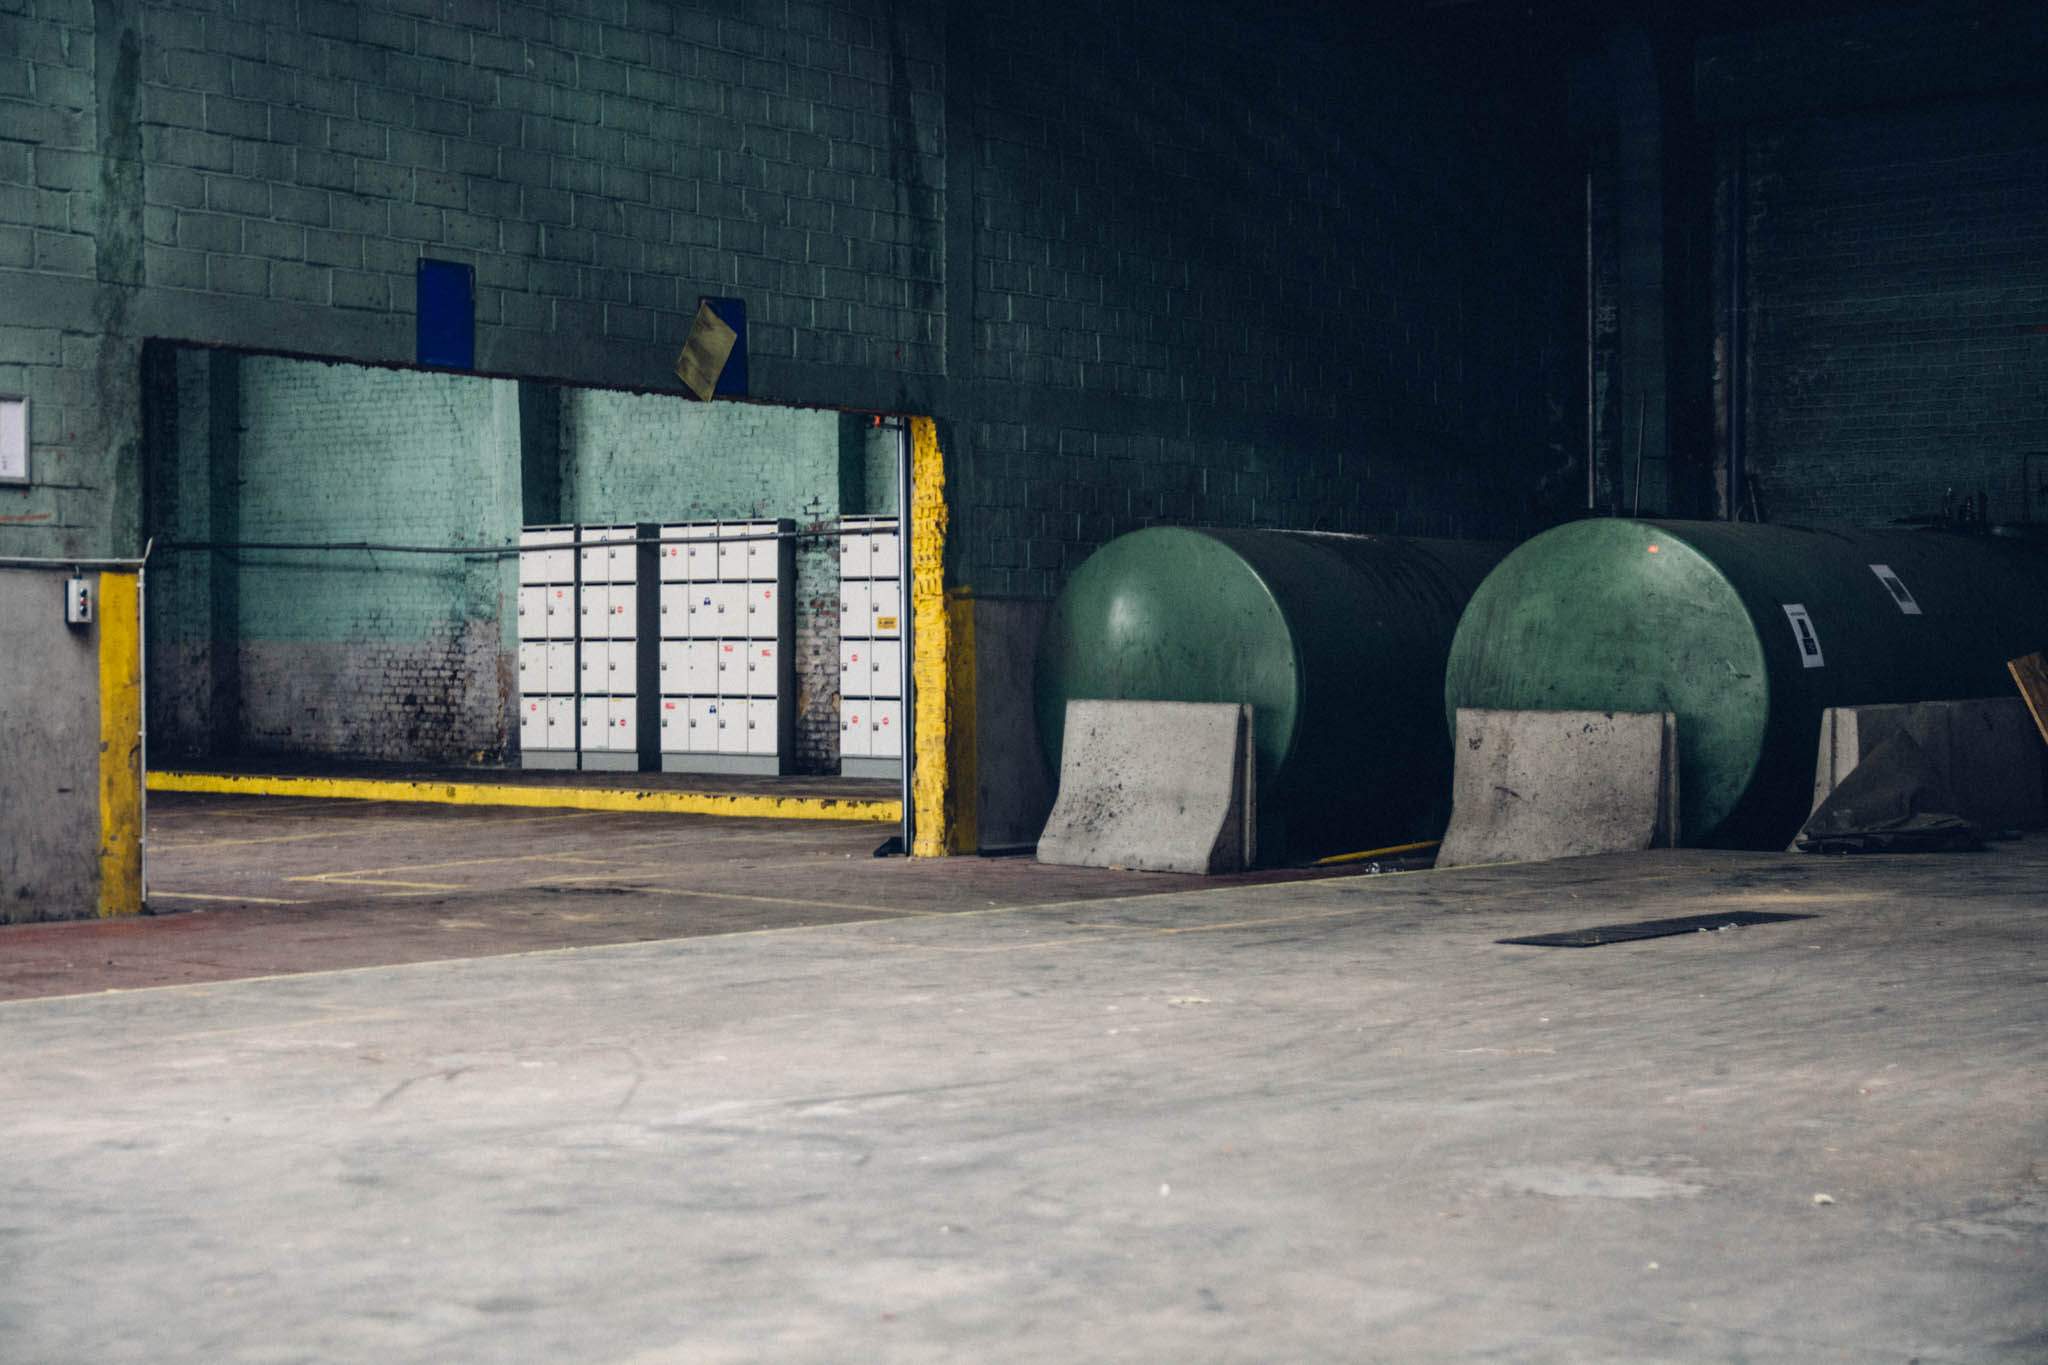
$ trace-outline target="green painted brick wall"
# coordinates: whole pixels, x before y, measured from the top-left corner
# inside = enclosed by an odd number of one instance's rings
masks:
[[[154,688],[166,697],[154,737],[159,753],[278,752],[372,758],[491,762],[506,757],[513,733],[514,657],[508,623],[517,567],[510,560],[385,552],[249,550],[232,555],[171,552],[152,619]],[[181,495],[158,533],[183,538],[209,533],[247,542],[348,542],[498,548],[514,543],[521,518],[516,384],[471,377],[260,357],[240,358],[195,352],[180,363],[173,463],[158,479]],[[230,456],[218,426],[199,411],[231,366],[237,375],[239,421]],[[233,698],[234,715],[207,720],[193,679]],[[234,460],[233,493],[222,493],[218,462]]]

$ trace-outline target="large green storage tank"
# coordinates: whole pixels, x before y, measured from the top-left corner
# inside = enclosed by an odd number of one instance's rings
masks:
[[[1683,842],[1736,847],[1785,847],[1809,811],[1821,711],[1834,706],[2012,695],[2005,660],[2048,645],[2048,555],[2018,542],[1929,531],[1827,531],[1768,525],[1615,519],[1582,521],[1553,529],[1516,548],[1480,586],[1458,627],[1446,671],[1446,708],[1669,710],[1677,715]]]
[[[1360,849],[1440,834],[1446,813],[1451,752],[1441,710],[1443,666],[1456,621],[1473,590],[1507,550],[1499,543],[1255,530],[1150,528],[1108,542],[1077,569],[1054,605],[1038,654],[1036,710],[1048,762],[1057,773],[1066,703],[1072,698],[1248,702],[1255,708],[1262,857]]]

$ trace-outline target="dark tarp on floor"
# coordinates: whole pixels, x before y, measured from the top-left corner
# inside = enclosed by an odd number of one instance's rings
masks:
[[[1959,808],[1947,777],[1906,730],[1900,729],[1863,759],[1809,817],[1793,845],[1800,851],[1822,853],[1886,852],[1922,852],[1982,848],[1982,833],[1975,824],[1954,812]]]

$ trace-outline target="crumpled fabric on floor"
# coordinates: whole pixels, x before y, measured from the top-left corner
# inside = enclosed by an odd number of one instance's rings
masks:
[[[1956,813],[1958,805],[1946,775],[1903,728],[1876,748],[1844,778],[1808,819],[1792,846],[1799,851],[1816,853],[1925,852],[1981,849],[1984,843],[1980,827]]]

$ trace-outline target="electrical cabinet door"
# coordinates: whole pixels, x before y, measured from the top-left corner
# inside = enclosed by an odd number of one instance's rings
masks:
[[[677,543],[663,543],[656,546],[659,563],[659,578],[664,583],[684,581],[687,577],[685,552],[691,547]],[[679,525],[664,525],[659,528],[659,538],[665,542],[688,536],[690,532],[689,528]]]
[[[631,584],[615,584],[611,586],[607,628],[608,637],[617,640],[633,640],[638,636],[638,588]]]
[[[695,639],[716,638],[716,604],[712,594],[715,584],[691,584],[689,593],[684,628],[685,637]]]
[[[880,698],[900,698],[901,691],[902,646],[900,640],[877,640],[870,643],[871,657],[871,690],[869,695]]]
[[[523,694],[544,694],[549,691],[547,670],[549,646],[545,642],[533,641],[522,641],[518,647],[518,690]]]
[[[583,695],[605,695],[610,691],[607,685],[609,654],[609,642],[604,640],[587,640],[581,645],[579,679],[576,690]]]
[[[552,641],[545,644],[546,658],[547,692],[555,694],[573,694],[578,688],[579,680],[576,662],[577,645],[572,641]]]
[[[778,750],[778,724],[779,710],[774,702],[755,700],[748,704],[748,722],[746,734],[746,752],[751,755],[775,755]]]
[[[684,679],[687,644],[681,641],[665,640],[658,644],[657,687],[661,695],[679,695],[688,692]]]
[[[577,710],[580,724],[578,747],[586,751],[596,752],[608,749],[610,717],[610,699],[605,697],[585,697],[578,699]]]
[[[736,641],[721,641],[716,644],[716,693],[722,697],[745,697],[748,692],[746,681],[746,644]]]
[[[840,750],[842,757],[872,757],[872,740],[869,729],[869,703],[863,699],[842,699],[840,706],[841,716]]]
[[[522,696],[520,704],[520,743],[523,750],[540,750],[548,748],[546,699],[538,696]]]
[[[544,533],[536,530],[522,530],[519,535],[518,581],[521,586],[546,582],[546,555],[542,547]]]
[[[717,532],[715,526],[706,524],[678,527],[680,531],[692,538],[693,542],[682,547],[684,552],[684,579],[694,583],[716,582],[719,546],[711,541]]]
[[[576,699],[571,696],[553,696],[545,701],[545,710],[547,718],[545,748],[573,752],[577,749]]]
[[[548,588],[538,586],[529,586],[518,589],[516,614],[517,634],[520,639],[547,639]]]
[[[874,701],[869,703],[872,717],[871,730],[871,756],[881,758],[896,758],[902,755],[902,738],[900,730],[901,703],[896,701]]]
[[[586,581],[581,588],[579,607],[579,635],[586,640],[607,638],[609,629],[608,620],[611,602],[611,588],[606,584]]]
[[[778,693],[779,645],[773,641],[754,640],[745,643],[747,694],[755,698],[774,698]]]
[[[754,582],[772,582],[777,578],[780,549],[780,538],[765,538],[748,542],[747,577]],[[771,521],[754,523],[751,529],[754,534],[766,537],[776,537],[778,530],[777,524]]]
[[[840,633],[842,638],[868,638],[872,631],[872,614],[870,584],[864,581],[843,581],[841,587],[841,612]]]
[[[630,639],[614,639],[608,643],[606,652],[608,660],[604,691],[614,696],[628,695],[638,692],[638,669],[639,647],[637,641]]]
[[[840,573],[842,579],[863,579],[869,577],[871,537],[859,528],[863,523],[850,519],[841,522],[839,539]]]
[[[719,702],[720,725],[718,730],[717,751],[722,754],[743,754],[747,752],[747,720],[749,705],[744,699],[722,698]]]
[[[748,602],[747,635],[757,639],[775,639],[779,637],[780,613],[780,591],[778,583],[757,581],[748,585]]]
[[[683,645],[684,659],[680,690],[687,694],[699,696],[712,696],[717,694],[718,662],[718,643],[714,641],[689,641]]]
[[[552,640],[575,640],[578,632],[576,589],[571,585],[555,585],[543,589],[542,633],[544,638]]]
[[[871,600],[872,622],[872,635],[876,638],[900,638],[901,619],[900,615],[901,601],[900,585],[894,581],[877,580],[872,585]]]
[[[679,582],[664,582],[659,587],[658,622],[658,633],[667,639],[687,636],[689,607],[692,585]]]
[[[622,528],[613,534],[621,543],[607,547],[607,577],[613,584],[631,584],[638,581],[639,549],[636,528]]]
[[[638,702],[636,697],[611,697],[608,708],[610,720],[608,748],[615,752],[636,752],[638,748]]]
[[[587,593],[590,584],[609,582],[608,561],[609,546],[600,543],[607,534],[603,528],[587,527],[582,530],[582,538],[585,543],[580,550],[580,577]]]
[[[664,696],[659,703],[658,717],[659,733],[659,750],[664,753],[688,752],[688,700],[682,697]]]
[[[876,579],[891,579],[900,577],[900,545],[897,533],[892,530],[884,530],[868,536],[870,576]]]
[[[744,638],[748,632],[749,585],[742,581],[716,584],[713,591],[718,603],[719,633],[724,638]]]
[[[688,703],[689,725],[685,752],[712,753],[717,751],[717,738],[721,702],[710,698],[693,698]]]
[[[721,541],[718,547],[718,576],[721,580],[731,582],[746,581],[749,542],[741,538],[751,534],[751,527],[745,523],[721,523],[717,531]]]
[[[865,698],[872,695],[872,665],[869,641],[862,639],[842,639],[840,643],[840,694],[848,698]]]

